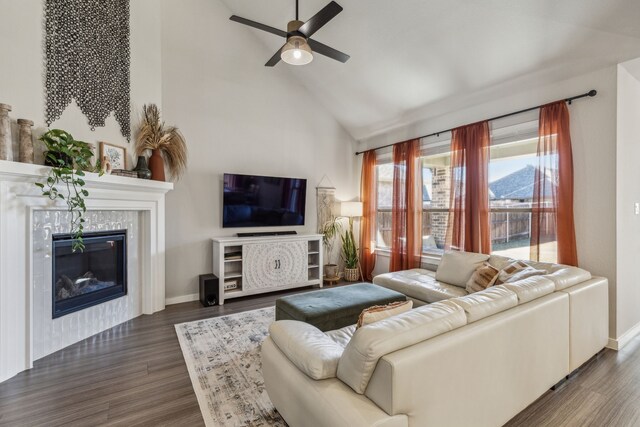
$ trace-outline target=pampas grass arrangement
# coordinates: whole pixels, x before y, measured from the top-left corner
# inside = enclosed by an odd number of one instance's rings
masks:
[[[166,162],[172,178],[179,179],[185,171],[187,164],[187,149],[186,142],[183,136],[177,128],[173,126],[165,126],[165,124],[161,119],[158,107],[155,104],[143,105],[143,112],[140,126],[136,136],[136,155],[141,156],[148,150],[159,150]]]

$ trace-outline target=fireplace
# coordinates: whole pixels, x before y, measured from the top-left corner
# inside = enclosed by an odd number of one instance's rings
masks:
[[[52,315],[53,319],[120,297],[127,295],[127,277],[126,230],[100,232],[86,232],[83,236],[85,247],[84,251],[72,251],[72,236],[68,234],[53,234],[52,260],[53,270],[52,280],[53,292],[53,306]]]

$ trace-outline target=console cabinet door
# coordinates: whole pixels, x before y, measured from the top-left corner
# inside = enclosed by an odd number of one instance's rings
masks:
[[[267,243],[245,244],[243,248],[243,286],[244,290],[262,289],[302,283],[308,280],[307,241],[296,241],[294,242],[275,242]]]

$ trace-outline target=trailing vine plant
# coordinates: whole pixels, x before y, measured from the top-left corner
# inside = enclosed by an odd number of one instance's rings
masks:
[[[86,211],[85,198],[89,196],[89,192],[85,188],[84,171],[91,171],[97,168],[90,163],[93,153],[91,146],[86,142],[75,140],[71,134],[62,130],[54,129],[45,133],[38,139],[46,145],[45,158],[45,164],[52,167],[44,183],[38,182],[34,183],[42,190],[42,194],[52,200],[63,200],[67,205],[68,210],[71,214],[71,234],[73,238],[72,251],[83,251],[85,247],[83,240],[84,218]]]

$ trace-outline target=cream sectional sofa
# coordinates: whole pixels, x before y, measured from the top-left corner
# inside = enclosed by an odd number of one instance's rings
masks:
[[[362,327],[356,331],[354,326],[324,333],[310,325],[295,321],[275,321],[262,347],[263,371],[267,393],[290,426],[497,426],[502,425],[603,348],[607,344],[608,328],[607,279],[592,277],[587,271],[574,267],[536,263],[535,268],[546,270],[543,274],[469,294],[461,287],[437,280],[438,274],[425,270],[391,273],[376,277],[375,283],[403,292],[422,306],[403,314]],[[461,264],[449,272],[459,282],[472,268]],[[508,259],[485,256],[492,264],[506,263]]]

